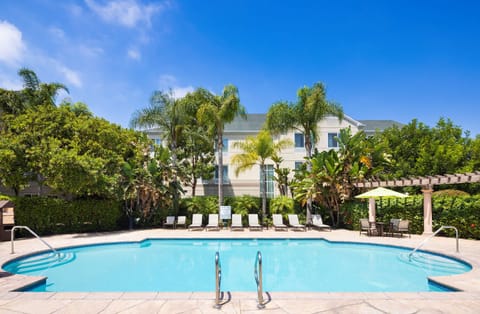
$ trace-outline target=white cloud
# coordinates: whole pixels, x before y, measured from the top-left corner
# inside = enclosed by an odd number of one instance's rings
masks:
[[[15,26],[11,24],[6,21],[0,21],[0,62],[3,62],[8,65],[16,67],[23,57],[26,46],[22,39],[22,34],[20,30]]]
[[[192,86],[178,86],[176,77],[172,75],[168,74],[164,74],[160,76],[159,83],[159,88],[164,91],[172,91],[174,98],[178,99],[184,97],[186,94],[194,91],[194,87]]]
[[[134,60],[139,60],[141,59],[141,55],[137,48],[130,48],[127,52],[128,57]]]
[[[164,4],[152,4],[144,5],[140,4],[135,0],[114,0],[102,5],[93,0],[85,0],[86,5],[104,20],[108,22],[131,28],[136,27],[139,23],[144,23],[149,27],[151,24],[151,19],[154,14],[164,9]]]
[[[178,99],[183,97],[186,96],[187,93],[190,93],[194,91],[194,87],[190,86],[186,86],[188,87],[176,87],[172,88],[172,90],[174,98]]]
[[[104,52],[104,50],[103,49],[99,47],[91,46],[84,44],[79,44],[77,48],[76,49],[83,55],[87,57],[97,57],[103,54]]]
[[[76,87],[82,87],[83,84],[78,73],[65,66],[61,64],[57,64],[57,68],[60,73],[64,76],[68,83],[72,84]]]

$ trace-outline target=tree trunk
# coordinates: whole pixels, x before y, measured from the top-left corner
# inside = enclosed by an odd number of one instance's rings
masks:
[[[310,134],[308,134],[307,130],[304,131],[306,131],[304,135],[305,137],[305,147],[307,155],[307,172],[310,173],[312,168],[311,159],[310,161],[312,154],[312,143]],[[312,211],[312,206],[313,200],[312,202],[312,197],[309,197],[306,204],[306,219],[307,225],[312,223],[312,217],[311,219]]]
[[[218,166],[218,202],[219,206],[218,210],[220,211],[220,207],[223,206],[223,153],[223,135],[220,129],[217,136],[217,144]]]
[[[262,183],[263,187],[262,196],[262,214],[263,212],[262,218],[262,222],[265,218],[266,216],[266,212],[267,194],[267,183],[266,166],[265,164],[261,164],[261,174],[263,178],[263,182]]]

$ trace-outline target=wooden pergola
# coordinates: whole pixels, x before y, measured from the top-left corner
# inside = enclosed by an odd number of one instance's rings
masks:
[[[421,186],[424,200],[424,235],[432,234],[432,194],[434,185],[455,184],[471,183],[480,182],[480,171],[476,171],[471,173],[457,174],[452,174],[429,176],[408,178],[404,178],[392,180],[378,181],[374,180],[366,181],[361,181],[354,184],[358,188],[392,187]]]

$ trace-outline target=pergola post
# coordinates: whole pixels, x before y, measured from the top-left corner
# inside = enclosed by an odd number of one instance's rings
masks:
[[[424,202],[424,230],[423,235],[429,235],[433,233],[432,228],[432,195],[433,191],[432,186],[428,185],[422,187],[422,190]]]

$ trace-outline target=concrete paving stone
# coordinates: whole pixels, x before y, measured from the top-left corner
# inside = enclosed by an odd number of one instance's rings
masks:
[[[348,306],[354,306],[363,302],[362,300],[314,300],[309,299],[305,300],[302,300],[298,302],[292,302],[288,300],[278,300],[275,302],[278,306],[284,310],[289,313],[319,313],[327,311],[335,311],[339,308],[342,308]]]
[[[146,302],[144,300],[140,300],[136,299],[138,300],[111,300],[102,311],[99,312],[99,314],[116,314],[122,311],[127,311],[144,302]]]
[[[73,300],[73,301],[61,308],[55,313],[62,314],[94,314],[101,313],[104,309],[108,307],[110,300]]]
[[[415,305],[417,303],[409,299],[405,300],[380,300],[376,299],[374,300],[367,300],[366,302],[376,309],[384,313],[410,314],[416,313],[418,309]]]
[[[160,313],[164,313],[162,307],[169,301],[163,300],[146,300],[142,302],[127,309],[117,312],[120,314],[133,314]]]
[[[138,299],[149,300],[154,299],[157,297],[158,293],[156,292],[126,292],[120,297],[123,299]]]
[[[143,304],[138,304],[140,305],[135,306],[134,311],[129,311],[124,313],[173,313],[171,314],[178,313],[200,313],[198,306],[197,300],[154,300],[158,302],[164,302],[161,304],[156,302],[156,307],[157,308],[153,309],[151,304],[146,306],[150,306],[150,310],[156,310],[153,312],[136,312],[136,310],[145,308]],[[151,302],[150,300],[145,302]]]
[[[3,304],[0,308],[0,313],[4,313],[4,311],[12,311],[16,313],[33,314],[47,314],[57,312],[73,301],[69,300],[30,300],[27,302],[23,299],[21,300],[14,300],[6,304]]]
[[[125,292],[98,292],[94,293],[88,293],[85,297],[86,300],[112,300],[121,298],[124,293]]]
[[[64,292],[60,293],[54,293],[51,297],[50,299],[54,300],[59,299],[64,299],[71,300],[82,299],[86,298],[89,293],[87,292]]]

